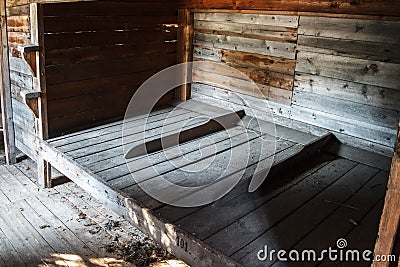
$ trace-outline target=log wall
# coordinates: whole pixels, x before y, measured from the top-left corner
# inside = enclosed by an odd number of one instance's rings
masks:
[[[101,124],[108,121],[122,118],[129,102],[135,91],[146,79],[161,70],[177,63],[177,5],[163,0],[148,2],[144,1],[126,2],[106,1],[48,4],[43,4],[45,69],[48,104],[49,136],[54,136]],[[173,92],[165,96],[162,102],[168,102],[174,99]]]

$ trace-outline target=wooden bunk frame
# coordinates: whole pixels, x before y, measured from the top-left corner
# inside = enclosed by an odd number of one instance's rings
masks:
[[[12,165],[16,160],[16,146],[38,162],[38,182],[44,187],[52,186],[51,167],[55,168],[78,185],[146,233],[179,258],[197,266],[240,266],[239,262],[194,235],[179,227],[152,208],[154,201],[147,197],[140,196],[143,192],[128,193],[114,185],[111,181],[119,178],[118,174],[108,181],[105,175],[100,175],[90,162],[83,163],[79,161],[80,155],[65,149],[59,142],[66,142],[79,136],[78,143],[93,137],[118,132],[117,125],[121,125],[121,120],[111,123],[104,121],[100,126],[92,125],[87,130],[74,132],[61,136],[50,136],[49,128],[48,92],[46,74],[45,31],[43,6],[46,2],[30,4],[29,12],[30,22],[30,44],[21,46],[18,50],[25,65],[32,72],[33,82],[32,90],[24,90],[19,94],[34,118],[35,135],[14,129],[13,106],[10,72],[6,8],[5,0],[0,2],[2,51],[1,56],[2,110],[7,162]],[[282,137],[281,150],[277,154],[272,173],[279,171],[317,153],[324,147],[328,151],[345,158],[376,167],[381,182],[387,169],[387,157],[377,156],[370,152],[361,152],[364,158],[354,154],[354,150],[334,142],[328,142],[332,137],[330,132],[333,130],[342,143],[352,144],[353,139],[359,148],[364,147],[370,151],[379,150],[380,154],[389,154],[392,136],[381,138],[375,143],[363,136],[354,139],[341,128],[327,129],[311,124],[307,121],[295,121],[300,119],[299,111],[294,116],[291,111],[293,93],[285,91],[291,101],[285,100],[285,105],[271,103],[271,108],[276,115],[280,116],[278,124]],[[205,5],[203,1],[182,1],[177,14],[177,43],[175,64],[193,61],[193,47],[196,23],[194,13],[230,13],[235,8],[235,14],[260,14],[270,16],[297,16],[340,19],[359,19],[365,21],[398,21],[399,9],[388,4],[376,12],[375,7],[368,5],[361,6],[359,11],[350,5],[308,7],[305,1],[289,1],[285,10],[281,10],[282,1],[276,1],[266,8],[263,1],[257,1],[251,6],[252,1],[234,1],[233,5],[224,1],[217,1]],[[187,101],[186,111],[209,116],[218,116],[223,110],[191,100],[192,96],[205,96],[206,101],[221,106],[225,105],[237,110],[243,106],[234,99],[229,91],[220,91],[208,85],[196,85],[193,90],[189,83],[177,89],[174,95],[174,100]],[[296,72],[307,72],[308,64],[306,51],[301,53],[302,70],[296,67],[298,53],[294,49],[288,57],[293,65],[289,72],[292,76],[288,88],[293,91]],[[392,102],[388,101],[390,107],[386,110],[380,106],[373,106],[374,110],[389,113],[382,125],[367,125],[373,133],[385,131],[394,114]],[[369,64],[362,68],[369,75],[379,75],[377,69],[381,68],[392,76],[392,69],[397,70],[398,59],[393,63]],[[396,86],[397,81],[385,82],[383,76],[378,76],[385,87]],[[372,85],[368,77],[354,82],[367,86]],[[368,56],[363,55],[356,61],[361,64],[368,63]],[[257,105],[259,100],[245,94],[244,99],[252,101]],[[187,70],[181,75],[185,78],[191,76],[193,70]],[[319,70],[309,70],[308,75],[319,75]],[[304,110],[313,120],[316,115],[312,111]],[[21,139],[32,147],[25,151]],[[116,159],[120,167],[123,160],[120,153]],[[96,149],[93,154],[107,150],[103,147]],[[339,80],[344,79],[343,73],[339,73]],[[374,90],[381,84],[372,84]],[[324,73],[327,77],[337,73]],[[259,59],[265,60],[267,58],[257,55]],[[16,132],[21,140],[14,137]],[[396,88],[389,88],[393,93]],[[331,56],[332,51],[325,52]]]

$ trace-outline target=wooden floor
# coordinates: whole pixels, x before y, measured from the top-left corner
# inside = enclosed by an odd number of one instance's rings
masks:
[[[13,166],[0,165],[0,266],[113,266],[139,266],[125,260],[125,257],[118,248],[137,242],[152,244],[146,236],[119,216],[102,205],[77,186],[71,182],[52,189],[39,189],[36,183],[35,165],[31,160],[26,160]],[[151,265],[156,267],[185,266],[185,264],[173,259],[168,259]]]
[[[133,179],[125,163],[121,137],[122,121],[110,124],[51,140],[50,145],[75,162],[85,171],[123,196],[128,196],[136,201],[142,207],[149,209],[154,216],[182,231],[187,239],[180,248],[187,251],[178,252],[178,257],[184,257],[192,266],[210,266],[205,259],[196,258],[197,248],[204,248],[205,254],[220,255],[230,260],[226,265],[263,266],[288,265],[282,262],[260,262],[257,258],[257,252],[267,246],[271,249],[314,249],[319,251],[334,245],[339,238],[345,238],[351,248],[372,250],[376,235],[386,187],[388,172],[384,170],[324,152],[312,151],[312,146],[324,138],[300,132],[280,126],[276,127],[277,149],[275,155],[258,155],[248,163],[243,179],[228,195],[210,205],[194,208],[178,208],[159,202],[147,195]],[[172,164],[167,162],[163,153],[154,153],[151,157],[154,164],[173,181],[190,183],[204,175],[206,180],[216,169],[209,170],[195,176],[183,176],[179,169],[179,158]],[[274,156],[274,163],[271,174],[260,189],[253,193],[247,193],[248,184],[254,172],[255,163]],[[229,152],[235,150],[240,151],[243,141],[240,136],[244,132],[233,127],[232,132],[238,137],[232,148],[226,149],[226,136],[218,132],[210,136],[215,141],[217,150],[215,160],[222,162]],[[152,114],[149,119],[147,133],[150,139],[156,138],[170,109],[163,109]],[[198,115],[206,109],[209,116],[219,115],[220,110],[216,108],[203,108],[199,102],[196,109],[181,109],[176,113],[173,121],[178,122]],[[146,170],[153,167],[146,164],[138,157],[136,173],[144,180],[153,179]],[[198,146],[188,143],[181,146],[187,158],[195,158]],[[132,145],[136,144],[135,139],[142,127],[130,128]],[[179,131],[173,122],[165,126],[170,133]],[[252,140],[245,140],[256,146],[261,133],[257,133]],[[205,153],[200,156],[199,161],[214,155]],[[294,160],[299,153],[304,160],[300,162]]]

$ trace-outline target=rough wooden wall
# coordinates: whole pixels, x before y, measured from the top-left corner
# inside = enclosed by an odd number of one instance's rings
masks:
[[[300,126],[305,130],[310,130],[314,125],[334,132],[343,142],[380,153],[390,155],[395,140],[397,123],[400,118],[400,55],[398,48],[399,44],[400,21],[394,18],[387,20],[377,17],[359,17],[349,18],[315,15],[311,14],[289,16],[284,13],[274,12],[268,16],[265,12],[256,13],[247,11],[207,11],[199,10],[196,14],[195,58],[226,63],[241,70],[257,83],[261,89],[268,85],[269,108],[276,116],[277,120],[294,127],[295,122],[304,123],[312,126]],[[193,86],[194,96],[209,96],[237,104],[241,103],[231,92],[217,90],[209,85],[215,85],[214,80],[228,81],[227,86],[241,95],[257,109],[262,110],[266,108],[262,101],[253,97],[238,82],[229,84],[233,78],[226,73],[225,77],[203,73],[214,72],[215,67],[208,70],[194,71],[194,81],[200,83]],[[205,18],[216,21],[208,25],[201,20]],[[271,20],[277,27],[271,32]],[[207,25],[207,30],[202,29],[203,25]],[[286,20],[286,24],[278,25]]]
[[[9,46],[10,75],[12,96],[12,103],[14,124],[16,143],[17,148],[32,157],[36,156],[31,144],[26,143],[25,134],[36,135],[35,118],[33,114],[23,102],[20,92],[23,91],[31,91],[33,88],[33,77],[31,71],[23,60],[21,54],[18,50],[19,45],[31,44],[30,13],[29,5],[22,5],[18,6],[8,6],[7,11],[7,23]]]
[[[223,63],[242,72],[255,82],[265,99],[286,105],[291,105],[294,77],[298,16],[227,13],[195,13],[194,59],[210,62],[207,68],[193,70],[193,81],[206,84],[218,84],[223,83],[233,91],[256,96],[249,83],[244,85],[240,76],[235,73],[219,67],[211,62]]]
[[[291,116],[293,119],[324,127],[333,131],[353,136],[389,147],[393,147],[396,138],[397,124],[400,118],[400,54],[398,48],[400,44],[400,21],[385,21],[301,16],[299,30],[297,53],[296,79]]]
[[[147,2],[143,1],[127,2],[105,1],[47,4],[43,4],[44,16],[44,33],[45,65],[48,105],[49,131],[50,136],[54,136],[101,124],[108,121],[122,118],[129,102],[135,91],[146,79],[161,70],[176,63],[177,37],[177,5],[160,0],[155,2]],[[174,96],[173,92],[164,97],[163,102],[173,101]]]
[[[180,4],[182,8],[211,9],[249,10],[276,11],[310,12],[334,13],[339,14],[377,15],[388,16],[400,16],[400,7],[397,0],[376,0],[372,1],[368,0],[319,0],[317,1],[303,0],[224,0],[180,0]]]

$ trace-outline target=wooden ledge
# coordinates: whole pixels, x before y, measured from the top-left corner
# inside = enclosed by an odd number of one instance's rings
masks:
[[[20,94],[22,97],[24,101],[24,103],[28,106],[35,116],[37,118],[39,118],[39,99],[41,96],[41,92],[37,91],[21,91]]]
[[[18,51],[21,52],[22,57],[24,61],[28,66],[30,71],[31,72],[33,77],[37,77],[36,64],[36,53],[39,52],[39,46],[31,44],[27,44],[29,45],[22,45],[18,46]]]

